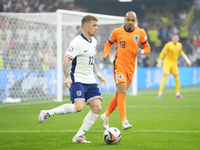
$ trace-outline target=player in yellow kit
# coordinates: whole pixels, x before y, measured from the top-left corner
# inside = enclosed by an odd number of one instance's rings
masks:
[[[160,99],[162,96],[162,92],[169,73],[173,74],[173,75],[175,79],[176,97],[177,98],[184,98],[180,93],[180,87],[179,74],[177,62],[179,55],[181,55],[185,60],[189,66],[191,66],[191,62],[188,58],[186,54],[184,53],[182,49],[182,45],[179,41],[179,36],[177,35],[173,35],[172,37],[172,41],[171,41],[166,44],[165,45],[160,54],[158,59],[157,68],[159,68],[163,67],[163,71],[164,76],[160,85],[158,94],[157,98]],[[164,61],[163,61],[163,57],[164,57]],[[162,62],[163,64],[163,66],[162,67]],[[165,55],[165,57],[163,56]]]

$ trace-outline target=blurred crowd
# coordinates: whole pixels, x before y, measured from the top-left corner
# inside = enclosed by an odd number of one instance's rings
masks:
[[[75,4],[74,0],[33,0],[35,1],[27,0],[0,0],[3,2],[1,2],[3,6],[4,10],[4,12],[29,13],[40,12],[38,13],[45,12],[54,12],[58,9],[62,9],[69,10],[85,12],[87,11],[87,8],[81,7]]]
[[[0,15],[0,33],[1,37],[0,41],[0,69],[33,69],[40,68],[41,70],[52,69],[56,69],[56,34],[56,30],[55,26],[45,24],[29,22],[28,23],[22,20],[14,19],[16,18],[7,17]]]
[[[192,60],[194,66],[200,66],[200,35],[199,31],[200,31],[200,30],[196,31],[194,35],[189,36],[188,40],[192,48],[192,52],[194,52],[190,55],[190,59]]]
[[[199,48],[199,44],[200,40],[199,31],[196,31],[195,35],[191,35],[189,32],[189,28],[188,27],[185,23],[185,21],[187,18],[189,12],[184,9],[179,13],[178,17],[174,17],[173,13],[167,14],[161,14],[160,12],[156,12],[156,13],[152,18],[146,17],[143,20],[139,25],[140,27],[144,28],[147,33],[149,42],[153,52],[155,52],[154,54],[158,56],[165,44],[170,41],[173,34],[178,34],[180,38],[180,42],[183,44],[183,48],[184,52],[188,55],[192,62],[193,67],[194,66],[200,66],[199,61],[200,57]],[[139,56],[138,63],[140,67],[148,67],[150,66],[150,62],[148,56],[148,55],[144,56]],[[179,66],[185,66],[187,65],[182,57],[179,57],[179,58],[178,62]],[[155,59],[155,63],[153,65],[154,67],[156,63]],[[200,30],[200,26],[199,24],[199,28]]]
[[[36,69],[43,70],[56,68],[56,29],[54,26],[38,23],[30,23],[26,24],[21,21],[4,17],[0,15],[0,33],[1,37],[0,52],[0,69]],[[200,36],[199,31],[196,31],[194,35],[189,35],[189,30],[185,24],[185,21],[188,15],[189,11],[184,9],[174,18],[174,14],[170,13],[157,12],[151,16],[147,16],[142,20],[139,18],[139,27],[144,28],[147,33],[149,43],[152,49],[152,53],[157,57],[166,43],[170,41],[173,34],[178,34],[183,45],[183,49],[192,61],[193,66],[200,66]],[[76,6],[74,0],[37,0],[33,1],[23,0],[2,0],[0,8],[5,12],[20,12],[24,13],[45,12],[54,12],[58,9],[72,10],[75,11],[88,12],[87,8]],[[98,51],[96,61],[99,68],[109,67],[112,61],[112,57],[106,65],[101,60],[103,54],[102,50],[105,43],[114,27],[108,27],[109,32],[104,30],[106,29],[100,26],[99,28],[100,32],[105,32],[104,37],[96,36],[97,39],[101,45],[97,47]],[[155,67],[156,62],[156,58],[153,59],[154,61],[152,65],[151,60],[152,62],[150,55],[138,55],[138,67]],[[71,39],[77,35],[80,31],[80,27],[73,27],[69,29],[65,29],[68,39]],[[179,66],[186,66],[185,60],[180,57],[179,62]],[[115,49],[110,51],[114,54]],[[67,30],[74,31],[72,32],[67,32]],[[70,43],[66,43],[67,46]]]

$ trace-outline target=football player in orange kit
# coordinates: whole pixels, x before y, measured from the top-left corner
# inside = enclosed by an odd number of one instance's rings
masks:
[[[132,128],[132,125],[129,124],[126,115],[126,103],[125,105],[126,92],[131,84],[132,78],[134,74],[137,54],[149,54],[151,49],[149,44],[147,40],[147,36],[145,31],[141,28],[134,26],[137,21],[137,17],[135,12],[131,11],[128,11],[124,19],[125,23],[126,24],[118,28],[114,29],[111,36],[105,44],[104,48],[104,52],[103,61],[106,61],[109,57],[109,52],[112,45],[116,42],[116,51],[112,67],[114,80],[115,80],[117,88],[116,94],[111,100],[107,109],[104,114],[100,115],[103,122],[103,126],[105,129],[109,127],[108,120],[108,118],[113,111],[118,107],[119,112],[122,122],[123,129],[126,130]],[[142,45],[143,49],[139,48],[140,44]]]

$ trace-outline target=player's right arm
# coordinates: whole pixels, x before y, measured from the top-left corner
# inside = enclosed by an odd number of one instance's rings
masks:
[[[76,38],[73,40],[72,40],[69,46],[69,47],[66,52],[64,58],[62,66],[63,66],[63,71],[66,78],[65,81],[65,86],[69,88],[71,87],[72,82],[70,74],[70,64],[71,60],[75,58],[77,56],[78,52],[78,49],[77,51],[79,44],[79,43]]]
[[[109,54],[112,44],[108,41],[107,41],[104,46],[104,52],[103,61],[105,61],[109,58]]]
[[[112,34],[109,38],[107,42],[105,43],[104,48],[104,52],[103,61],[105,61],[109,58],[109,54],[112,44],[114,44],[116,40],[115,37],[116,32],[115,34],[116,30],[116,28],[112,33]]]
[[[70,75],[70,61],[73,59],[69,58],[71,57],[65,56],[63,62],[62,66],[63,64],[63,71],[66,78],[65,81],[65,86],[69,88],[70,88],[70,87],[72,83],[72,81]]]
[[[166,53],[167,46],[165,45],[160,54],[159,55],[157,62],[157,63],[156,67],[159,68],[163,67],[162,66],[163,60],[163,58]]]

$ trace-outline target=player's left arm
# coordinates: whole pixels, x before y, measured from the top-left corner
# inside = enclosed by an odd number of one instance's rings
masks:
[[[147,44],[146,42],[143,46],[142,44],[143,49],[142,49],[138,47],[137,49],[137,53],[140,55],[145,54],[149,54],[151,49],[150,45],[149,44],[147,40]]]
[[[180,52],[180,55],[184,58],[188,65],[189,66],[191,66],[191,62],[187,56],[183,51],[182,49]]]
[[[141,31],[141,36],[140,34],[141,38],[141,44],[143,48],[144,49],[142,49],[138,47],[137,49],[137,53],[141,55],[144,54],[149,54],[151,49],[151,48],[148,42],[146,33],[142,28]]]
[[[93,70],[96,75],[99,79],[99,85],[103,84],[103,82],[106,86],[106,82],[104,78],[99,71],[94,61],[93,66]]]

